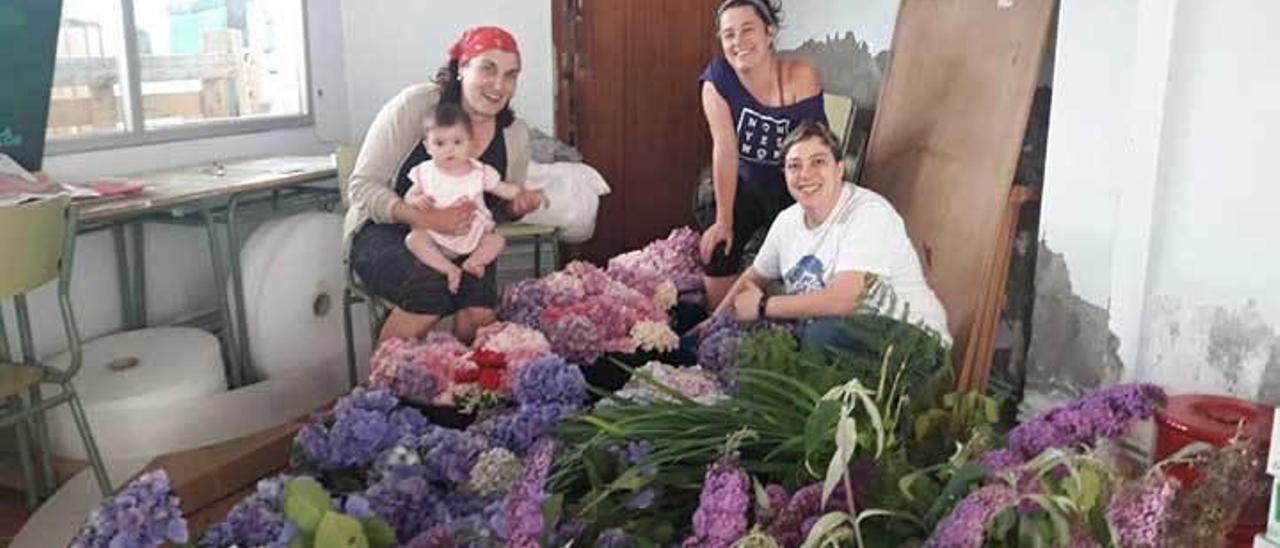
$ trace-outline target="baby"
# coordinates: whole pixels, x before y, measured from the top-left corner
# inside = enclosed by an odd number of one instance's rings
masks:
[[[473,136],[470,116],[457,104],[443,103],[424,121],[425,147],[432,159],[413,166],[408,175],[413,184],[404,197],[406,204],[417,208],[447,207],[469,201],[476,205],[476,213],[467,232],[461,235],[445,234],[425,229],[414,229],[405,238],[406,247],[425,265],[445,275],[449,291],[455,294],[459,291],[463,270],[482,279],[487,266],[495,260],[505,247],[505,239],[493,231],[495,225],[491,213],[485,206],[483,193],[488,192],[509,200],[515,199],[525,192],[521,187],[500,181],[500,176],[495,169],[472,158],[470,154]],[[453,260],[466,255],[460,267]]]

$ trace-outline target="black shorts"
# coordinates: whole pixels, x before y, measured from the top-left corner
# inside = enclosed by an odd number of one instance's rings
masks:
[[[473,307],[494,309],[498,302],[496,283],[496,265],[489,265],[482,280],[464,272],[458,294],[449,293],[445,276],[420,262],[406,246],[404,240],[410,229],[407,225],[370,223],[361,227],[353,238],[351,246],[351,266],[363,284],[373,293],[407,312],[437,316],[448,316],[459,310]],[[467,256],[461,256],[454,259],[459,265]]]
[[[785,188],[779,191],[754,188],[747,185],[739,184],[734,200],[733,239],[732,244],[726,253],[722,243],[712,253],[710,262],[706,265],[705,272],[708,277],[736,276],[744,270],[743,257],[745,249],[759,229],[769,229],[777,214],[795,202]]]

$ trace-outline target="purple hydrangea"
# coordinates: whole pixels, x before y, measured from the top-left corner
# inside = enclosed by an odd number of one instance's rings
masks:
[[[750,505],[748,477],[732,458],[723,458],[713,464],[706,474],[697,509],[693,517],[693,535],[683,542],[684,548],[726,548],[745,535],[747,528],[747,511]]]
[[[282,548],[288,545],[295,532],[287,523],[283,515],[282,504],[284,485],[289,478],[285,475],[263,480],[257,483],[256,492],[235,505],[225,519],[207,529],[198,546],[204,548],[228,548],[234,546],[265,546],[273,548]]]
[[[710,321],[699,344],[697,352],[698,363],[704,370],[714,374],[725,385],[731,385],[736,374],[737,364],[737,355],[742,332],[739,322],[729,313],[716,315]]]
[[[487,436],[493,445],[505,448],[519,456],[526,454],[537,439],[554,433],[557,424],[564,419],[574,415],[578,412],[578,408],[554,406],[523,406],[518,409],[492,415],[474,427],[475,431]]]
[[[506,321],[532,327],[538,327],[543,309],[547,298],[545,286],[540,280],[530,279],[528,280],[521,280],[507,286],[501,305],[498,311],[499,317]]]
[[[185,543],[188,539],[187,523],[183,517],[178,498],[172,494],[167,474],[161,469],[144,474],[133,481],[112,497],[107,498],[91,515],[72,541],[72,548],[148,548],[157,547],[170,543]]]
[[[983,546],[986,528],[989,522],[1016,501],[1017,493],[1009,486],[1002,484],[993,484],[981,488],[971,493],[957,505],[947,517],[938,526],[925,544],[925,548],[978,548]]]
[[[506,501],[507,546],[511,548],[540,548],[544,529],[542,510],[542,503],[545,496],[545,484],[557,447],[556,442],[550,438],[544,438],[536,443],[529,453],[524,471],[508,495]]]
[[[530,362],[521,369],[517,377],[515,387],[515,397],[521,406],[541,406],[550,405],[564,407],[581,407],[587,399],[586,383],[581,371],[567,363],[564,359],[553,355]]]
[[[425,436],[419,438],[418,446],[428,480],[461,486],[469,481],[471,469],[481,453],[488,449],[488,444],[485,439],[477,435],[447,428],[432,427]]]
[[[326,471],[368,466],[380,453],[394,446],[402,437],[420,435],[429,423],[417,410],[409,408],[397,408],[398,401],[388,390],[367,390],[357,387],[350,395],[339,400],[331,414],[317,418],[302,428],[295,440],[302,462],[295,463],[301,468],[313,468],[320,471]]]

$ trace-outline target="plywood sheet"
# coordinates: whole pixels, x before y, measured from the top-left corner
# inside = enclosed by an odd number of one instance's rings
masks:
[[[863,183],[887,197],[903,216],[932,284],[946,308],[955,344],[956,366],[962,365],[977,310],[990,289],[989,277],[995,268],[999,232],[1028,116],[1054,0],[902,0],[892,46],[893,56],[881,95],[867,153]]]

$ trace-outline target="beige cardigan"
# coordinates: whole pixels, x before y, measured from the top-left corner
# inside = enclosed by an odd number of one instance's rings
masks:
[[[395,192],[395,179],[402,164],[423,138],[422,121],[439,101],[440,93],[436,84],[418,84],[407,87],[382,107],[367,132],[353,169],[347,189],[349,206],[344,222],[343,257],[348,256],[350,243],[356,231],[368,221],[391,224],[393,206],[401,199]],[[521,185],[525,182],[530,158],[529,129],[523,121],[517,118],[504,132],[507,159],[506,182]]]

